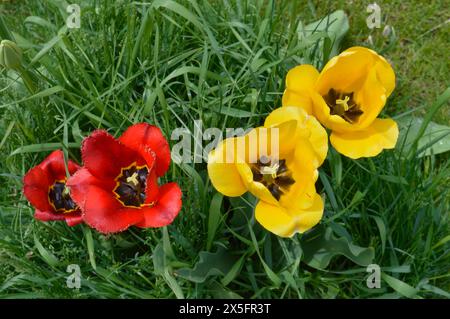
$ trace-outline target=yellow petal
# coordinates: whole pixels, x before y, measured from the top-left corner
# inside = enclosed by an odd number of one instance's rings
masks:
[[[312,114],[312,102],[310,96],[308,92],[303,90],[303,91],[298,92],[288,89],[286,89],[283,94],[282,99],[282,106],[292,106],[299,107],[306,111],[308,114]]]
[[[306,209],[313,205],[314,200],[314,196],[316,193],[315,183],[316,179],[316,170],[310,174],[301,176],[301,179],[296,180],[296,181],[289,189],[289,191],[280,198],[279,205],[283,207],[287,208],[292,211],[298,211]],[[296,174],[297,176],[300,174]]]
[[[306,124],[311,133],[310,138],[309,136],[309,141],[313,147],[314,151],[316,154],[318,161],[318,168],[323,163],[327,155],[328,149],[328,135],[326,131],[316,118],[310,115],[307,119]]]
[[[338,132],[332,132],[330,139],[331,143],[338,152],[348,157],[355,159],[362,157],[372,157],[377,155],[384,149],[390,149],[394,148],[398,137],[398,127],[396,122],[391,119],[375,119],[371,125],[364,130],[360,131],[340,133]]]
[[[289,118],[288,120],[276,123],[270,126],[259,127],[252,130],[245,136],[245,141],[248,152],[245,162],[250,163],[254,163],[263,156],[270,156],[277,159],[289,156],[289,154],[294,152],[295,146],[295,139],[293,139],[297,130],[297,121]]]
[[[307,64],[303,64],[290,69],[286,77],[286,87],[290,90],[295,92],[299,92],[304,90],[313,89],[316,81],[319,76],[319,73],[315,67],[311,65]]]
[[[395,74],[390,64],[381,56],[379,56],[380,60],[375,64],[375,68],[377,73],[378,80],[382,83],[386,90],[386,95],[388,98],[394,89],[396,83]]]
[[[275,234],[282,237],[292,237],[295,233],[295,222],[294,217],[288,214],[286,209],[282,207],[278,206],[272,205],[263,201],[259,201],[255,208],[255,217],[258,222],[266,229]]]
[[[306,209],[298,211],[291,212],[295,215],[296,223],[296,232],[302,233],[310,229],[319,223],[323,215],[324,208],[324,204],[322,199],[319,194],[315,193],[314,198],[313,205]]]
[[[235,162],[236,152],[232,152],[233,159],[227,158],[227,153],[230,154],[228,145],[234,144],[235,138],[227,139],[219,143],[217,147],[209,153],[207,169],[209,177],[216,190],[225,195],[230,197],[239,196],[245,193],[247,189],[236,166]]]
[[[282,237],[292,237],[297,232],[302,233],[316,225],[322,217],[323,213],[323,202],[320,196],[316,193],[314,196],[314,200],[312,205],[308,209],[296,211],[292,211],[283,207],[271,205],[262,201],[258,203],[255,209],[255,217],[260,224],[265,228],[275,234]]]
[[[366,50],[371,53],[374,59],[374,66],[373,66],[376,70],[378,81],[382,84],[386,91],[386,97],[389,97],[395,87],[395,74],[393,70],[391,65],[387,62],[385,58],[378,54],[374,51],[363,47],[353,47],[345,51],[362,51]]]
[[[301,136],[307,138],[313,147],[313,151],[316,153],[317,159],[317,165],[321,165],[325,159],[328,149],[328,137],[326,131],[314,117],[307,114],[303,109],[296,107],[282,107],[271,112],[266,119],[264,125],[265,127],[274,126],[287,121],[295,120],[297,123],[297,130],[295,135],[288,135],[286,139],[280,139],[280,143],[285,143],[290,140],[297,140]]]
[[[341,92],[353,92],[358,90],[363,83],[368,72],[374,63],[374,57],[370,49],[359,47],[357,48],[351,48],[330,59],[323,69],[317,81],[316,88],[320,95],[326,95],[331,88]]]
[[[367,76],[366,80],[364,84],[359,91],[356,92],[355,99],[356,103],[361,106],[360,107],[363,112],[358,121],[359,122],[354,123],[353,127],[358,130],[364,129],[370,125],[377,118],[384,106],[386,102],[386,90],[382,84],[379,80],[377,76],[377,70],[373,67],[369,72]]]

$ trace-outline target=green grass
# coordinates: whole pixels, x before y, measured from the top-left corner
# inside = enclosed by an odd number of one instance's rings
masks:
[[[252,197],[237,199],[220,198],[209,182],[205,164],[173,165],[165,179],[179,182],[183,192],[183,209],[172,225],[162,229],[132,229],[119,235],[103,236],[85,227],[70,228],[61,223],[43,223],[33,220],[33,211],[21,193],[21,179],[28,169],[40,162],[53,146],[47,143],[61,143],[75,161],[80,158],[77,147],[82,138],[97,128],[105,128],[117,136],[132,123],[144,121],[158,125],[168,138],[176,127],[186,127],[193,131],[193,120],[202,119],[205,127],[253,127],[261,124],[265,115],[280,105],[286,71],[300,61],[309,62],[302,44],[297,41],[295,31],[299,22],[311,22],[338,8],[346,9],[350,18],[350,31],[343,46],[363,44],[370,32],[365,25],[365,4],[334,3],[326,6],[299,4],[295,1],[190,1],[170,2],[159,9],[117,0],[113,6],[97,0],[98,11],[83,1],[82,29],[57,33],[64,23],[65,10],[55,1],[27,1],[20,4],[0,4],[2,15],[24,50],[27,63],[41,56],[29,69],[38,80],[38,91],[55,94],[31,96],[13,71],[1,71],[0,122],[0,297],[124,298],[225,297],[274,298],[346,298],[405,297],[426,298],[447,297],[450,286],[449,261],[449,203],[450,169],[448,153],[422,158],[407,156],[400,145],[395,151],[386,151],[376,158],[352,161],[331,150],[316,187],[327,199],[322,227],[331,227],[335,234],[361,247],[372,247],[375,261],[384,271],[381,289],[367,289],[367,270],[342,256],[335,256],[324,271],[307,264],[307,236],[281,239],[263,230],[252,217]],[[380,3],[388,24],[394,26],[398,39],[389,49],[379,29],[373,32],[374,48],[393,62],[399,85],[385,108],[385,114],[397,117],[412,110],[425,116],[446,87],[449,75],[448,46],[449,24],[430,30],[448,19],[443,0],[418,6],[419,2],[386,2]],[[66,288],[66,266],[79,263],[82,274],[82,289],[74,290]],[[448,125],[448,104],[443,104],[434,120]],[[49,23],[25,17],[39,16]],[[200,259],[206,261],[190,272]],[[206,277],[209,268],[218,272]]]

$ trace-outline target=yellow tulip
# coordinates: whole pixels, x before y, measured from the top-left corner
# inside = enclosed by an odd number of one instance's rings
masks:
[[[331,130],[330,141],[337,151],[351,158],[370,157],[378,155],[383,149],[394,149],[398,136],[398,125],[391,119],[383,119],[377,118],[395,87],[395,74],[389,63],[381,56],[372,50],[362,47],[352,47],[333,58],[328,62],[320,73],[311,65],[300,65],[290,70],[286,78],[286,89],[283,95],[282,106],[300,106],[309,114],[313,115],[326,127]]]
[[[240,196],[248,191],[259,199],[255,209],[256,220],[266,229],[279,236],[290,237],[298,232],[302,233],[317,224],[321,219],[323,212],[323,201],[316,191],[315,185],[318,175],[317,169],[322,163],[326,157],[328,145],[326,131],[314,117],[310,116],[303,110],[297,107],[283,107],[275,110],[267,117],[263,126],[254,129],[244,136],[229,138],[220,142],[216,148],[209,153],[208,160],[208,174],[213,185],[220,193],[231,197]]]

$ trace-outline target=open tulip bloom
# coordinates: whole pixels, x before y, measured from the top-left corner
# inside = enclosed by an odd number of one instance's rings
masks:
[[[283,107],[273,111],[266,119],[263,127],[255,128],[244,136],[225,139],[208,155],[208,172],[212,183],[217,190],[227,196],[240,196],[248,191],[259,199],[255,209],[255,216],[258,222],[265,228],[275,234],[284,237],[290,237],[298,232],[302,233],[317,224],[321,219],[324,207],[322,199],[316,192],[315,185],[318,175],[317,169],[325,158],[327,151],[327,136],[326,132],[316,119],[306,113],[303,109],[296,107]]]
[[[35,208],[35,212],[34,216],[37,220],[46,221],[54,221],[61,220],[66,222],[69,226],[73,226],[82,222],[82,218],[80,209],[72,199],[66,186],[66,171],[63,152],[60,149],[53,152],[42,162],[28,171],[23,180],[23,191],[25,196],[28,200]],[[69,160],[67,166],[69,174],[74,174],[80,167],[75,163]]]
[[[70,178],[67,184],[70,189],[72,197],[79,206],[83,214],[84,221],[90,226],[103,233],[113,233],[122,231],[133,225],[144,228],[166,226],[172,222],[181,209],[181,191],[177,183],[168,183],[162,186],[158,186],[158,178],[164,175],[169,168],[170,160],[170,150],[167,142],[159,128],[145,123],[139,123],[128,128],[120,138],[116,139],[104,130],[95,131],[83,141],[81,150],[84,167],[77,171],[75,175]]]
[[[370,157],[378,155],[382,150],[394,148],[398,137],[398,126],[392,119],[381,119],[377,118],[395,87],[395,75],[391,66],[384,58],[372,50],[362,47],[351,47],[329,61],[320,73],[311,65],[300,65],[290,70],[286,79],[286,89],[283,96],[283,106],[296,106],[301,107],[310,114],[315,116],[324,126],[331,130],[330,141],[337,151],[351,158]]]

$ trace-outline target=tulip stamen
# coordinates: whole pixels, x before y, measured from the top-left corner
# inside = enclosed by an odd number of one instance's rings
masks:
[[[348,111],[349,109],[348,102],[350,98],[349,96],[345,96],[345,100],[339,99],[336,100],[336,104],[338,104],[342,105],[345,111]]]
[[[70,190],[66,186],[66,180],[57,180],[54,184],[49,187],[48,196],[48,201],[53,208],[54,208],[56,212],[61,213],[69,213],[74,211],[78,209],[78,207],[72,199],[70,195]]]
[[[359,105],[355,101],[353,97],[354,93],[352,91],[351,93],[339,92],[331,88],[327,94],[323,97],[327,105],[330,109],[330,115],[338,115],[346,121],[352,124],[357,122],[359,118],[363,113]]]
[[[146,187],[147,183],[148,169],[146,165],[141,166],[137,166],[135,162],[129,166],[121,170],[121,172],[116,179],[116,186],[113,191],[117,198],[124,206],[131,207],[140,207],[144,205],[146,197]]]
[[[254,181],[262,183],[271,193],[278,201],[282,195],[289,191],[289,186],[296,182],[292,177],[290,172],[286,164],[286,160],[282,160],[273,162],[271,161],[264,161],[258,160],[256,164],[251,166]]]

